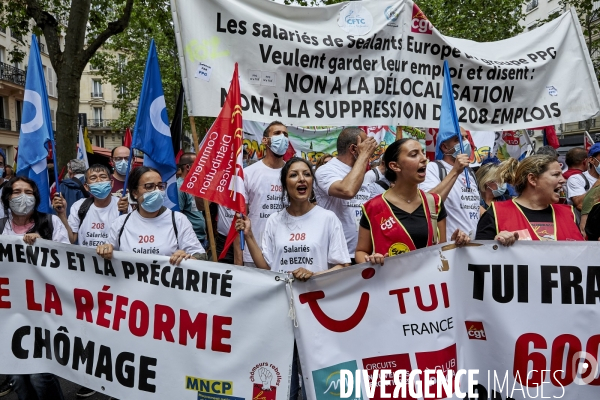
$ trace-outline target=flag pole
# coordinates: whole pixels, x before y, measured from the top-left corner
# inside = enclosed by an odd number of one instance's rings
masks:
[[[209,203],[207,199],[203,198],[204,209],[206,217],[206,223],[209,239],[210,248],[212,255],[212,259],[214,262],[218,262],[218,256],[216,250],[216,245],[214,233],[212,224],[212,220],[210,211],[209,207]],[[193,138],[195,150],[196,154],[199,150],[198,143],[198,138],[196,130],[195,121],[194,116],[189,116]]]
[[[133,154],[134,152],[134,148],[132,147],[131,146],[127,167],[122,194],[122,198],[126,196],[127,186],[130,172],[131,168]],[[120,215],[124,214],[121,211]]]
[[[56,186],[56,193],[60,195],[60,190],[58,176],[58,165],[56,155],[57,151],[56,146],[56,142],[54,137],[54,133],[52,131],[52,143],[53,155],[54,171]]]

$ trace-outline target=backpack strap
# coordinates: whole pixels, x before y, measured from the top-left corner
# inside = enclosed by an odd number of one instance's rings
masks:
[[[117,240],[119,246],[119,250],[121,246],[121,237],[123,233],[125,225],[130,216],[134,213],[133,212],[128,214],[127,215],[125,219],[121,228],[120,228]]]
[[[584,190],[587,192],[588,191],[590,187],[590,183],[588,179],[587,178],[584,173],[581,173],[581,175],[585,182]]]
[[[4,229],[8,220],[8,217],[5,217],[0,219],[0,235],[3,234]]]
[[[80,228],[91,206],[94,202],[94,198],[90,197],[91,198],[86,198],[82,203],[78,211],[79,225]]]
[[[376,181],[379,181],[380,179],[380,174],[378,168],[379,167],[375,167],[374,169],[373,167],[373,170],[376,176]]]
[[[169,210],[171,211],[172,221],[173,228],[177,243],[177,246],[179,250],[178,232],[178,231],[175,218],[175,211]]]
[[[388,190],[390,187],[387,183],[382,180],[377,180],[375,183],[382,187],[384,190]]]
[[[440,182],[444,180],[444,179],[447,175],[447,173],[446,169],[440,160],[435,160],[434,163],[438,165],[439,173],[438,171],[439,175]]]
[[[433,236],[433,241],[435,245],[439,242],[438,227],[439,205],[438,201],[439,197],[427,192],[424,192],[427,203],[429,210],[432,224]]]

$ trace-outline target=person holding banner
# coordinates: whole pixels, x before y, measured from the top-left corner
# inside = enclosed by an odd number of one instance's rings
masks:
[[[519,196],[514,199],[502,202],[492,202],[491,206],[482,216],[478,225],[476,240],[496,240],[505,246],[510,246],[517,240],[565,240],[582,241],[583,237],[576,223],[575,214],[571,206],[559,204],[560,192],[566,181],[563,176],[561,167],[555,157],[547,155],[535,155],[526,158],[519,164],[512,182]]]
[[[305,281],[314,275],[351,265],[350,259],[341,223],[334,213],[310,202],[312,196],[314,177],[311,164],[303,158],[293,157],[282,168],[280,177],[283,199],[287,198],[289,202],[282,210],[272,214],[268,219],[259,245],[251,228],[251,221],[246,215],[236,220],[236,230],[244,232],[247,247],[257,268],[292,273],[295,279]],[[297,400],[300,389],[298,377],[298,354],[295,346],[291,378],[290,400]],[[305,385],[302,385],[302,398],[306,400]],[[323,228],[314,229],[318,226]]]
[[[258,268],[292,273],[296,279],[305,280],[316,274],[350,265],[350,258],[344,237],[341,223],[334,213],[310,202],[313,189],[314,176],[309,162],[299,157],[292,157],[281,170],[281,181],[283,198],[289,201],[287,205],[282,202],[282,210],[271,215],[268,219],[259,245],[251,228],[251,221],[246,215],[236,220],[236,229],[244,232],[246,243],[253,260]],[[320,225],[323,229],[314,229]]]
[[[22,236],[25,243],[32,246],[38,238],[64,243],[70,243],[67,235],[67,231],[58,217],[37,211],[41,201],[40,192],[35,182],[26,177],[19,176],[8,181],[2,189],[1,199],[6,217],[0,219],[0,231],[4,235]],[[7,380],[11,389],[15,391],[19,400],[28,400],[34,398],[43,399],[60,400],[64,399],[60,384],[55,375],[47,373],[25,375],[8,375]],[[1,387],[6,387],[4,382]]]
[[[358,263],[369,262],[383,265],[385,256],[393,256],[446,241],[446,211],[440,195],[423,192],[418,186],[425,180],[428,161],[420,143],[413,139],[403,138],[389,145],[383,157],[386,170],[385,175],[389,181],[395,183],[392,188],[363,204],[363,215],[361,219],[355,258]],[[451,237],[457,246],[463,246],[471,240],[466,233],[457,228]]]
[[[97,246],[97,253],[104,258],[111,259],[113,250],[118,250],[132,252],[140,254],[152,254],[169,256],[171,264],[178,265],[185,259],[206,259],[206,254],[187,218],[179,212],[174,212],[163,206],[167,183],[162,181],[161,174],[155,169],[144,165],[133,170],[130,174],[127,188],[130,198],[138,204],[137,210],[127,215],[122,215],[112,223],[107,243]]]
[[[67,232],[63,224],[57,216],[36,211],[41,201],[40,193],[35,182],[25,177],[19,176],[8,182],[3,188],[1,198],[6,217],[0,219],[0,232],[5,235],[13,235],[22,236],[25,243],[33,245],[37,238],[41,238],[58,242],[70,244]]]
[[[53,206],[58,216],[66,227],[71,243],[94,248],[107,241],[110,230],[111,221],[117,220],[121,212],[128,213],[128,205],[126,201],[122,201],[118,198],[110,195],[113,187],[109,169],[105,166],[100,164],[93,164],[85,173],[85,189],[93,196],[86,199],[80,199],[71,206],[70,214],[67,219],[67,202],[62,196],[56,195],[53,200]]]

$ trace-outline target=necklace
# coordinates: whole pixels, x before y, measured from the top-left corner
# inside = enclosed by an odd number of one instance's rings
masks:
[[[402,198],[402,197],[398,195],[399,198],[407,203],[411,203],[414,199],[415,197],[413,194],[413,198],[409,199]],[[418,195],[418,192],[417,193]]]

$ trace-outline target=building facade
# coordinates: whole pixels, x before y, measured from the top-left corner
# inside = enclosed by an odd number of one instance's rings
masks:
[[[0,28],[0,146],[7,155],[6,163],[12,165],[16,155],[16,149],[18,145],[25,87],[26,66],[29,56],[29,46],[31,38],[22,38],[26,45],[21,44],[20,37],[11,32],[10,28]],[[38,37],[39,44],[49,100],[53,128],[56,129],[56,112],[58,104],[56,82],[56,74],[52,67],[48,54],[44,37]],[[10,52],[16,46],[25,53],[24,61],[19,63],[11,62]]]
[[[103,81],[97,70],[89,62],[82,75],[80,87],[79,114],[86,114],[88,132],[88,136],[94,146],[110,149],[122,145],[124,136],[124,130],[117,130],[112,128],[113,121],[119,118],[120,110],[115,107],[119,95],[125,88],[116,88],[109,83]]]
[[[597,142],[600,141],[600,116],[597,118],[593,118],[589,120],[563,124],[556,126],[557,133],[561,147],[558,149],[559,153],[566,153],[570,148],[583,146],[584,140],[584,134],[587,130],[590,134],[592,139]],[[525,18],[522,24],[526,31],[534,29],[539,21],[546,19],[552,14],[557,12],[561,13],[565,11],[558,0],[531,0],[524,5]],[[594,1],[594,13],[600,8],[600,1]],[[541,138],[537,133],[535,137],[539,146]]]

